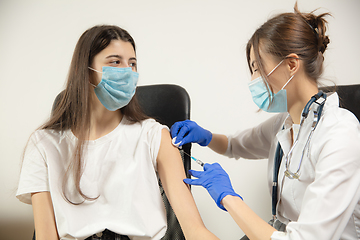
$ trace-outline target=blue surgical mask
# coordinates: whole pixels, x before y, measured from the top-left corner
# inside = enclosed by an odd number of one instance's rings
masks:
[[[132,68],[102,67],[102,72],[101,72],[89,67],[89,69],[97,72],[102,73],[102,78],[100,82],[97,86],[93,85],[95,88],[94,90],[96,95],[100,101],[108,110],[113,111],[117,110],[127,105],[135,94],[135,92],[139,75],[137,72],[132,71]]]
[[[280,91],[275,94],[271,92],[270,93],[272,97],[272,101],[270,105],[270,102],[269,93],[268,93],[266,84],[267,84],[266,80],[261,76],[255,79],[248,84],[249,88],[251,92],[254,103],[261,109],[267,112],[287,112],[287,96],[285,88],[287,84],[291,81],[294,76],[294,74],[285,84],[281,89]],[[271,76],[269,75],[276,70],[279,65],[284,61],[282,60],[267,76]]]

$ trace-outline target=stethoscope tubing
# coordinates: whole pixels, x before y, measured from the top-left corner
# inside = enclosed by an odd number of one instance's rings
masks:
[[[321,91],[320,91],[312,97],[306,105],[303,110],[300,125],[299,131],[295,140],[289,152],[285,157],[285,165],[286,169],[284,175],[290,179],[299,179],[300,175],[300,171],[305,151],[309,148],[309,144],[312,138],[314,132],[320,120],[327,95]],[[308,116],[310,108],[313,103],[317,103],[318,105],[317,109],[314,112],[314,118],[309,135],[303,150],[302,149],[302,153],[297,171],[294,173],[289,170],[292,154],[296,146],[299,141],[299,137],[301,133],[302,127],[305,120]],[[280,165],[283,157],[283,151],[280,144],[279,142],[275,153],[274,164],[273,180],[272,191],[272,212],[274,220],[276,219],[276,211],[278,187],[278,177]]]

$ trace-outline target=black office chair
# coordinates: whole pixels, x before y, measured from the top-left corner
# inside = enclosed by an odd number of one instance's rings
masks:
[[[325,92],[332,92],[336,91],[338,93],[340,101],[340,107],[344,108],[352,112],[357,118],[360,122],[360,84],[357,84],[353,85],[341,85],[337,86],[325,87],[319,88]]]
[[[149,85],[137,87],[136,95],[141,107],[145,114],[161,123],[161,124],[166,125],[170,128],[175,122],[190,119],[190,98],[185,89],[177,85],[163,84],[157,85]],[[163,199],[167,215],[167,225],[168,225],[166,233],[162,240],[185,240],[185,238],[179,223],[170,205],[160,181],[159,179],[159,186]],[[189,156],[191,153],[191,144],[186,144],[181,148],[189,155],[185,155],[181,150],[180,152],[183,160],[186,176],[189,177],[188,171],[191,167],[191,160]],[[54,102],[52,109],[53,110],[58,102],[62,93],[59,93]],[[32,239],[35,240],[35,231]]]

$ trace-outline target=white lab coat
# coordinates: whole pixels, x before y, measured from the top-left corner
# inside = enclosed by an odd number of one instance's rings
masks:
[[[299,125],[293,125],[290,115],[286,113],[276,115],[258,126],[229,136],[229,146],[225,155],[236,158],[258,159],[269,158],[268,173],[268,180],[270,191],[272,190],[274,154],[279,141],[285,154],[279,169],[278,183],[279,189],[278,194],[277,215],[278,219],[287,225],[286,232],[275,232],[272,236],[273,240],[280,240],[290,239],[297,240],[360,239],[360,124],[356,117],[350,112],[339,107],[339,99],[337,94],[333,93],[327,97],[322,116],[311,140],[309,148],[305,152],[300,172],[300,177],[297,181],[284,176],[285,166],[285,156],[289,151],[292,144],[291,140],[290,129],[294,129],[295,139]],[[304,122],[299,138],[299,142],[295,148],[290,163],[290,170],[296,173],[304,146],[308,138],[313,120],[313,108]]]

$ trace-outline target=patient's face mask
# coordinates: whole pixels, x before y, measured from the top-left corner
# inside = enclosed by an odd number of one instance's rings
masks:
[[[270,93],[273,99],[270,105],[270,100],[269,95],[267,90],[268,84],[265,79],[261,76],[255,79],[248,84],[249,88],[251,92],[254,103],[261,109],[267,112],[287,112],[287,96],[285,88],[287,84],[291,81],[294,76],[294,74],[285,84],[280,91],[275,94],[271,92]],[[270,76],[281,64],[285,60],[283,60],[266,76]]]
[[[95,88],[94,90],[96,95],[100,101],[108,110],[113,111],[117,110],[127,105],[135,94],[135,92],[139,75],[138,73],[133,71],[130,67],[125,68],[111,67],[102,67],[102,72],[96,70],[92,68],[88,67],[90,69],[97,72],[102,73],[102,77],[101,81],[97,86],[93,85]]]

